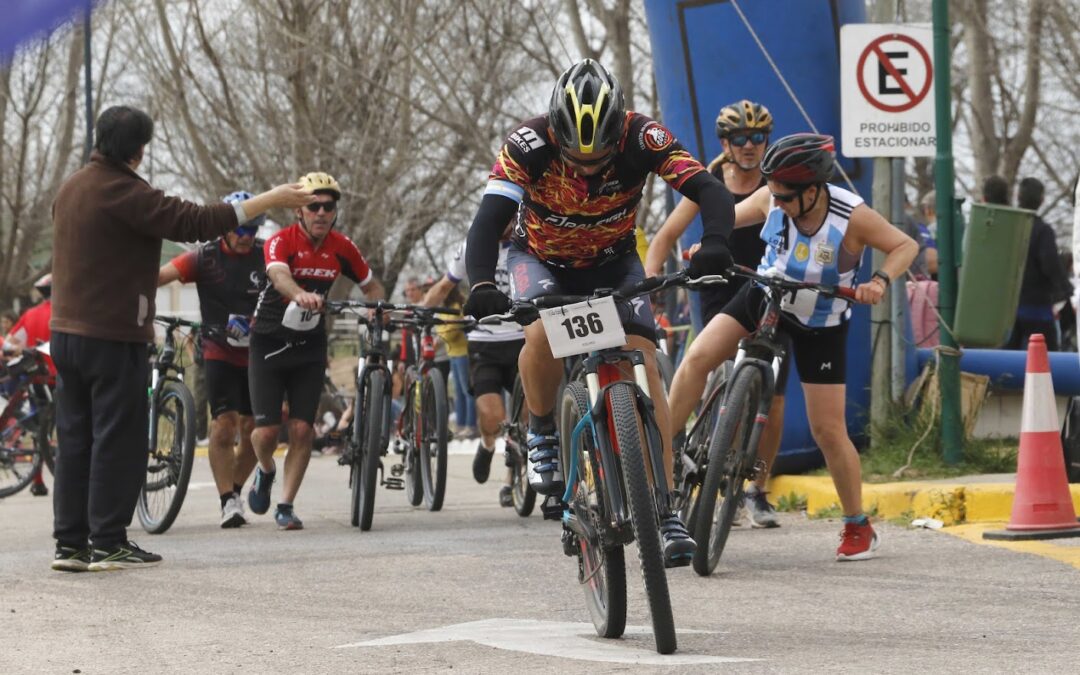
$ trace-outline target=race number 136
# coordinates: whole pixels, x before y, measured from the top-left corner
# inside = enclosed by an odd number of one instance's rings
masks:
[[[603,348],[622,346],[626,344],[626,337],[613,299],[608,297],[556,308],[544,310],[539,313],[554,357],[558,358],[595,351]]]

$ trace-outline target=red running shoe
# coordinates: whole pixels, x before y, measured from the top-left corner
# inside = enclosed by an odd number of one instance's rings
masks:
[[[863,526],[852,523],[846,523],[841,534],[841,543],[837,550],[837,561],[854,561],[867,560],[874,557],[874,552],[879,544],[879,537],[868,521]]]

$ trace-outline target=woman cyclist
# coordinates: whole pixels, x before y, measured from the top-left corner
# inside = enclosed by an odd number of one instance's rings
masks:
[[[792,280],[855,287],[857,302],[875,304],[881,301],[890,282],[904,273],[919,250],[915,242],[863,203],[857,195],[826,182],[832,175],[836,156],[833,137],[814,134],[796,134],[782,138],[768,149],[760,166],[768,184],[736,206],[736,228],[766,220],[761,235],[767,247],[758,272],[777,274]],[[803,386],[811,432],[822,451],[839,496],[845,519],[837,561],[871,559],[879,539],[862,510],[860,460],[846,429],[845,351],[850,309],[846,302],[803,291],[783,302],[781,333],[785,335]],[[753,284],[746,285],[695,339],[675,376],[670,395],[673,428],[683,428],[704,389],[707,374],[736,353],[738,342],[756,329],[765,290]],[[690,274],[695,277],[715,271],[726,250],[723,234],[706,229],[701,248],[691,259]],[[867,247],[884,252],[887,257],[868,283],[855,285],[859,264]],[[776,390],[783,391],[784,382],[777,382]]]

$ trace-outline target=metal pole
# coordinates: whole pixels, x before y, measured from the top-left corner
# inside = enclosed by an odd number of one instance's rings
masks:
[[[871,423],[874,428],[886,424],[890,416],[890,407],[891,333],[889,301],[871,307]],[[878,157],[873,160],[873,175],[871,205],[888,220],[891,188],[890,159]],[[878,23],[893,22],[896,18],[896,0],[874,0],[871,21]],[[875,249],[872,253],[872,270],[880,269],[886,255]]]
[[[84,89],[86,126],[83,159],[83,164],[88,163],[93,145],[93,131],[94,127],[93,110],[93,99],[91,57],[92,53],[91,44],[91,1],[87,0],[84,25]]]
[[[950,27],[947,0],[933,0],[934,78],[936,117],[936,137],[935,178],[939,257],[939,307],[941,322],[938,374],[942,406],[942,447],[944,462],[954,465],[961,461],[963,440],[960,401],[960,384],[959,351],[950,331],[955,315],[957,288],[957,249],[954,199],[954,170],[951,137],[950,53],[949,49]]]
[[[899,277],[890,288],[891,330],[891,398],[895,404],[903,400],[905,381],[905,364],[906,356],[905,333],[906,324],[905,315],[907,311],[906,285],[904,277]],[[905,159],[893,157],[891,169],[891,222],[898,227],[905,217],[904,202]]]

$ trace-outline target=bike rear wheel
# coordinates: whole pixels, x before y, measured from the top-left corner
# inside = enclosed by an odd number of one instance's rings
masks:
[[[700,576],[708,576],[715,570],[727,541],[733,520],[743,496],[743,484],[751,457],[755,456],[755,449],[748,447],[762,392],[762,374],[757,368],[748,367],[741,370],[732,384],[725,401],[726,411],[720,421],[709,449],[708,469],[702,486],[694,535],[698,546],[693,559],[693,567]]]
[[[421,412],[421,425],[420,462],[425,502],[429,511],[439,511],[442,507],[445,494],[446,482],[448,430],[448,406],[446,384],[441,371],[433,368],[423,375],[421,386],[422,395]]]
[[[507,453],[511,460],[511,493],[515,512],[522,517],[528,517],[535,507],[536,493],[529,484],[527,477],[527,435],[528,415],[522,383],[519,374],[515,379],[509,414],[510,425],[507,434]]]
[[[695,532],[699,509],[702,483],[708,468],[708,459],[711,440],[715,435],[719,413],[731,374],[731,362],[728,361],[710,375],[703,399],[708,406],[699,411],[697,420],[690,435],[686,437],[681,447],[675,448],[675,483],[679,490],[677,509],[690,534]],[[683,461],[683,453],[688,453],[696,469],[691,476],[690,470]]]
[[[657,653],[668,654],[675,651],[677,643],[656,506],[653,491],[647,478],[645,457],[646,447],[642,441],[644,428],[637,408],[633,385],[629,383],[617,383],[609,388],[607,396],[614,427],[614,439],[621,462],[626,492],[638,550],[639,563],[652,618]],[[662,475],[657,480],[667,480]]]
[[[3,433],[0,450],[0,499],[17,493],[31,483],[36,472],[40,471],[48,449],[48,441],[41,432],[34,433],[28,429],[19,429],[12,427],[9,433]]]
[[[180,510],[186,494],[194,460],[196,427],[195,403],[191,392],[183,383],[169,380],[163,383],[154,407],[157,429],[155,447],[150,448],[145,480],[138,499],[136,511],[141,524],[145,531],[151,534],[162,534],[171,527]]]
[[[406,496],[410,505],[418,506],[424,501],[424,493],[420,455],[420,447],[422,436],[422,430],[417,424],[418,415],[414,402],[416,401],[418,382],[408,380],[405,389],[405,398],[406,404],[403,409],[401,423],[401,439],[403,450],[403,462],[405,466],[405,480]]]
[[[598,635],[607,638],[619,638],[625,631],[627,605],[625,554],[622,545],[604,546],[599,536],[592,538],[578,537],[580,580],[590,615]],[[567,385],[562,399],[560,419],[562,423],[561,436],[564,440],[561,458],[567,468],[573,428],[589,409],[587,392],[582,384],[575,382]],[[582,434],[578,455],[579,470],[577,484],[571,501],[575,514],[580,518],[590,517],[586,496],[592,488],[586,476],[586,463],[594,452],[591,433]]]
[[[370,530],[373,518],[375,494],[382,451],[380,442],[383,436],[382,426],[384,418],[383,414],[385,382],[384,373],[378,370],[372,370],[368,375],[367,390],[364,397],[363,415],[364,425],[362,432],[363,443],[354,455],[353,480],[352,490],[354,515],[353,524],[363,531]]]

